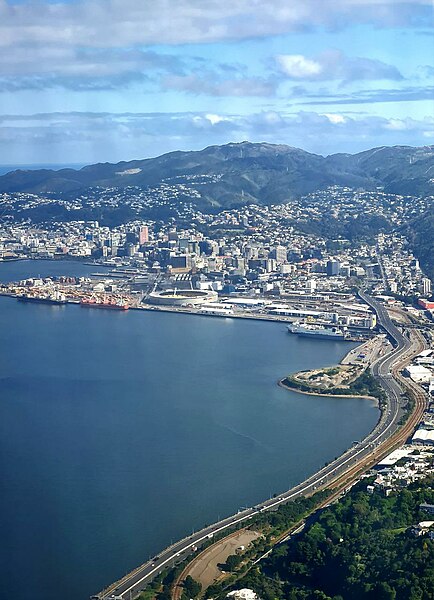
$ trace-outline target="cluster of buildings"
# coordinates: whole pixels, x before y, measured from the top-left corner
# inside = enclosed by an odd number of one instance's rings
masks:
[[[361,216],[372,216],[395,226],[425,209],[427,200],[420,198],[407,198],[378,191],[364,192],[336,186],[284,204],[268,206],[249,205],[212,214],[201,212],[199,200],[201,187],[211,183],[219,176],[181,176],[165,182],[154,188],[91,189],[73,198],[59,198],[54,194],[38,195],[21,193],[0,195],[0,206],[3,212],[0,222],[0,260],[19,257],[42,258],[72,257],[97,259],[115,264],[127,264],[162,272],[201,272],[239,287],[253,281],[262,292],[280,292],[282,288],[312,292],[319,290],[346,290],[361,278],[382,275],[377,291],[427,296],[431,293],[429,280],[422,273],[404,238],[396,234],[379,234],[377,247],[345,238],[339,228],[343,223],[349,231]],[[109,227],[105,225],[113,211],[123,210],[123,222]],[[58,216],[44,221],[43,216],[48,206],[50,216],[60,205],[62,209]],[[336,240],[323,233],[324,227],[336,227]],[[91,214],[101,215],[103,220],[91,220]]]
[[[376,250],[378,259],[379,267],[382,278],[379,287],[379,291],[387,292],[391,292],[405,297],[418,296],[425,298],[430,297],[432,292],[432,287],[430,279],[425,276],[422,271],[418,260],[413,253],[406,238],[396,232],[389,234],[379,234],[377,238],[377,246]]]
[[[434,349],[428,349],[423,351],[415,357],[414,357],[412,361],[404,370],[404,374],[420,385],[426,388],[430,394],[434,396]]]
[[[416,431],[413,435],[412,440],[413,445],[425,447],[426,446],[434,447],[434,400],[432,400],[434,396],[434,391],[433,380],[431,380],[430,393],[429,397],[431,400]]]
[[[434,448],[427,446],[416,447],[413,445],[406,445],[394,451],[377,464],[376,469],[376,477],[372,484],[367,486],[367,491],[372,494],[377,490],[381,491],[384,495],[388,496],[394,491],[402,489],[418,481],[422,481],[427,477],[434,474]],[[434,520],[428,520],[428,518],[434,516],[434,505],[423,503],[419,507],[422,513],[426,514],[427,519],[412,526],[408,529],[409,534],[416,537],[425,536],[434,541]],[[434,437],[432,443],[434,446]]]
[[[382,491],[386,496],[395,490],[403,488],[413,483],[424,479],[428,476],[434,474],[434,448],[430,445],[418,445],[408,444],[394,451],[377,464],[375,470],[375,478],[372,484],[367,486],[367,492],[372,493],[377,489]]]
[[[348,232],[362,216],[382,220],[396,227],[425,209],[427,200],[386,194],[380,191],[364,192],[338,187],[333,187],[284,204],[268,206],[249,205],[208,215],[198,209],[202,186],[212,183],[218,175],[173,178],[154,188],[92,189],[72,199],[28,194],[1,194],[0,202],[4,210],[0,225],[0,260],[28,258],[41,259],[75,258],[112,268],[105,278],[109,287],[111,279],[121,280],[120,270],[133,293],[141,293],[152,304],[183,306],[208,305],[208,310],[234,312],[238,310],[268,313],[275,316],[371,329],[376,323],[367,307],[356,300],[356,289],[367,281],[378,295],[430,297],[432,284],[424,275],[405,238],[394,232],[375,234],[376,244],[344,238],[338,224],[345,224]],[[74,218],[86,211],[90,214],[109,209],[115,211],[121,208],[127,211],[122,223],[109,226],[104,221]],[[46,210],[48,205],[53,211],[61,205],[63,219],[35,223],[37,212]],[[322,233],[324,226],[331,223],[337,228],[335,240]],[[214,305],[223,295],[225,304]],[[151,215],[145,220],[138,216],[144,214]]]

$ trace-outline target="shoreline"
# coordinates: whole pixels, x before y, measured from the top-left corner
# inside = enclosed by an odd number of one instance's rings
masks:
[[[289,391],[297,392],[303,394],[321,397],[346,398],[361,398],[371,400],[373,400],[379,408],[381,413],[380,401],[377,397],[367,394],[359,394],[355,393],[351,394],[334,394],[331,390],[330,393],[318,389],[310,388],[309,391],[300,389],[297,387],[284,382],[289,377],[288,375],[277,382],[279,386]],[[367,347],[372,340],[368,340],[363,342],[351,349],[342,357],[337,365],[335,365],[336,368],[343,367],[350,364],[353,364],[350,359],[355,352],[360,353],[366,345]],[[366,361],[365,366],[362,373],[369,371],[373,363],[372,356]],[[291,375],[293,376],[303,371],[299,371]],[[330,390],[336,389],[336,386]],[[309,370],[303,372],[309,372]]]
[[[373,396],[368,395],[350,394],[337,394],[329,393],[311,392],[300,390],[296,388],[292,388],[284,383],[285,378],[278,381],[277,385],[289,391],[303,394],[308,395],[326,398],[349,398],[354,399],[358,398],[371,400],[374,401],[377,406],[379,406],[379,399]]]
[[[157,312],[165,312],[167,315],[167,312],[171,312],[179,314],[180,312],[184,314],[195,314],[197,315],[197,313],[184,311],[180,311],[174,310],[170,311],[165,311],[157,309]],[[225,318],[233,318],[235,317],[233,315],[229,316],[225,315],[215,315],[199,314],[198,316],[222,316]],[[252,319],[252,317],[247,317],[243,315],[238,315],[234,318],[236,318]],[[262,319],[257,319],[260,320],[267,320],[276,321],[276,319],[270,319],[264,318]],[[314,473],[308,477],[307,479],[308,481],[311,477],[315,477],[316,473]],[[320,394],[331,397],[336,397],[329,394]],[[346,357],[351,350],[345,354],[341,361]],[[69,304],[73,304],[77,305],[77,302],[69,302]],[[347,396],[350,397],[361,397],[359,396]],[[297,485],[302,485],[303,481],[301,483]],[[321,395],[319,394],[311,394],[314,395]],[[317,472],[321,472],[321,468],[320,470]],[[322,343],[321,341],[320,345],[320,347]],[[281,387],[285,387],[287,386],[283,386]],[[294,487],[297,488],[297,486]],[[253,319],[255,318],[254,316]],[[280,332],[280,327],[279,330]]]
[[[227,319],[238,319],[262,321],[287,324],[291,322],[286,316],[282,316],[263,314],[224,314],[208,312],[202,312],[183,308],[163,307],[146,305],[140,306],[130,306],[128,310],[133,311],[160,312],[167,314],[178,314],[202,317],[207,317]],[[16,293],[0,291],[0,297],[18,298],[19,297]],[[346,339],[344,342],[361,345],[367,340],[355,339]],[[68,299],[63,305],[80,305],[80,299],[72,300]],[[351,348],[344,356],[342,360],[355,348]]]

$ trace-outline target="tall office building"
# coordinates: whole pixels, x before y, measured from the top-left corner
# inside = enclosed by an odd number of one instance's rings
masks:
[[[315,279],[308,279],[306,283],[306,291],[311,294],[315,292],[317,288],[317,283]]]
[[[339,261],[335,260],[328,260],[326,266],[326,272],[328,276],[335,276],[339,275],[340,267],[340,265]]]
[[[424,296],[427,296],[431,294],[431,282],[429,278],[424,277],[423,279],[422,277],[422,292]]]
[[[271,250],[269,254],[269,258],[275,259],[278,264],[281,264],[287,261],[287,249],[283,246],[277,245]]]
[[[127,232],[126,235],[126,240],[125,240],[127,244],[132,244],[137,243],[138,239],[138,237],[136,233],[132,232]]]
[[[149,236],[148,227],[146,226],[141,226],[139,232],[139,244],[142,245],[148,242],[149,240]]]

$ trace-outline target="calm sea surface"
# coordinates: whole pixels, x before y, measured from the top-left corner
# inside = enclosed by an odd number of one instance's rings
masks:
[[[283,324],[132,311],[125,313],[85,310],[79,307],[20,304],[14,299],[0,298],[0,506],[2,541],[0,547],[1,599],[28,600],[83,600],[174,540],[243,506],[252,505],[301,481],[373,428],[379,412],[372,402],[362,399],[322,399],[288,392],[276,386],[277,379],[294,370],[335,364],[352,345],[344,342],[313,341],[288,335]],[[39,274],[86,274],[96,269],[75,263],[35,262],[0,263],[0,280],[11,280]]]

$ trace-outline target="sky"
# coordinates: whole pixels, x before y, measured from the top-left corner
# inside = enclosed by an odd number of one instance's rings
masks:
[[[434,145],[434,53],[433,0],[0,0],[0,164],[49,164],[113,162],[151,157],[175,150],[197,150],[210,145],[244,141],[285,144],[323,155],[339,152],[353,153],[382,145]]]

